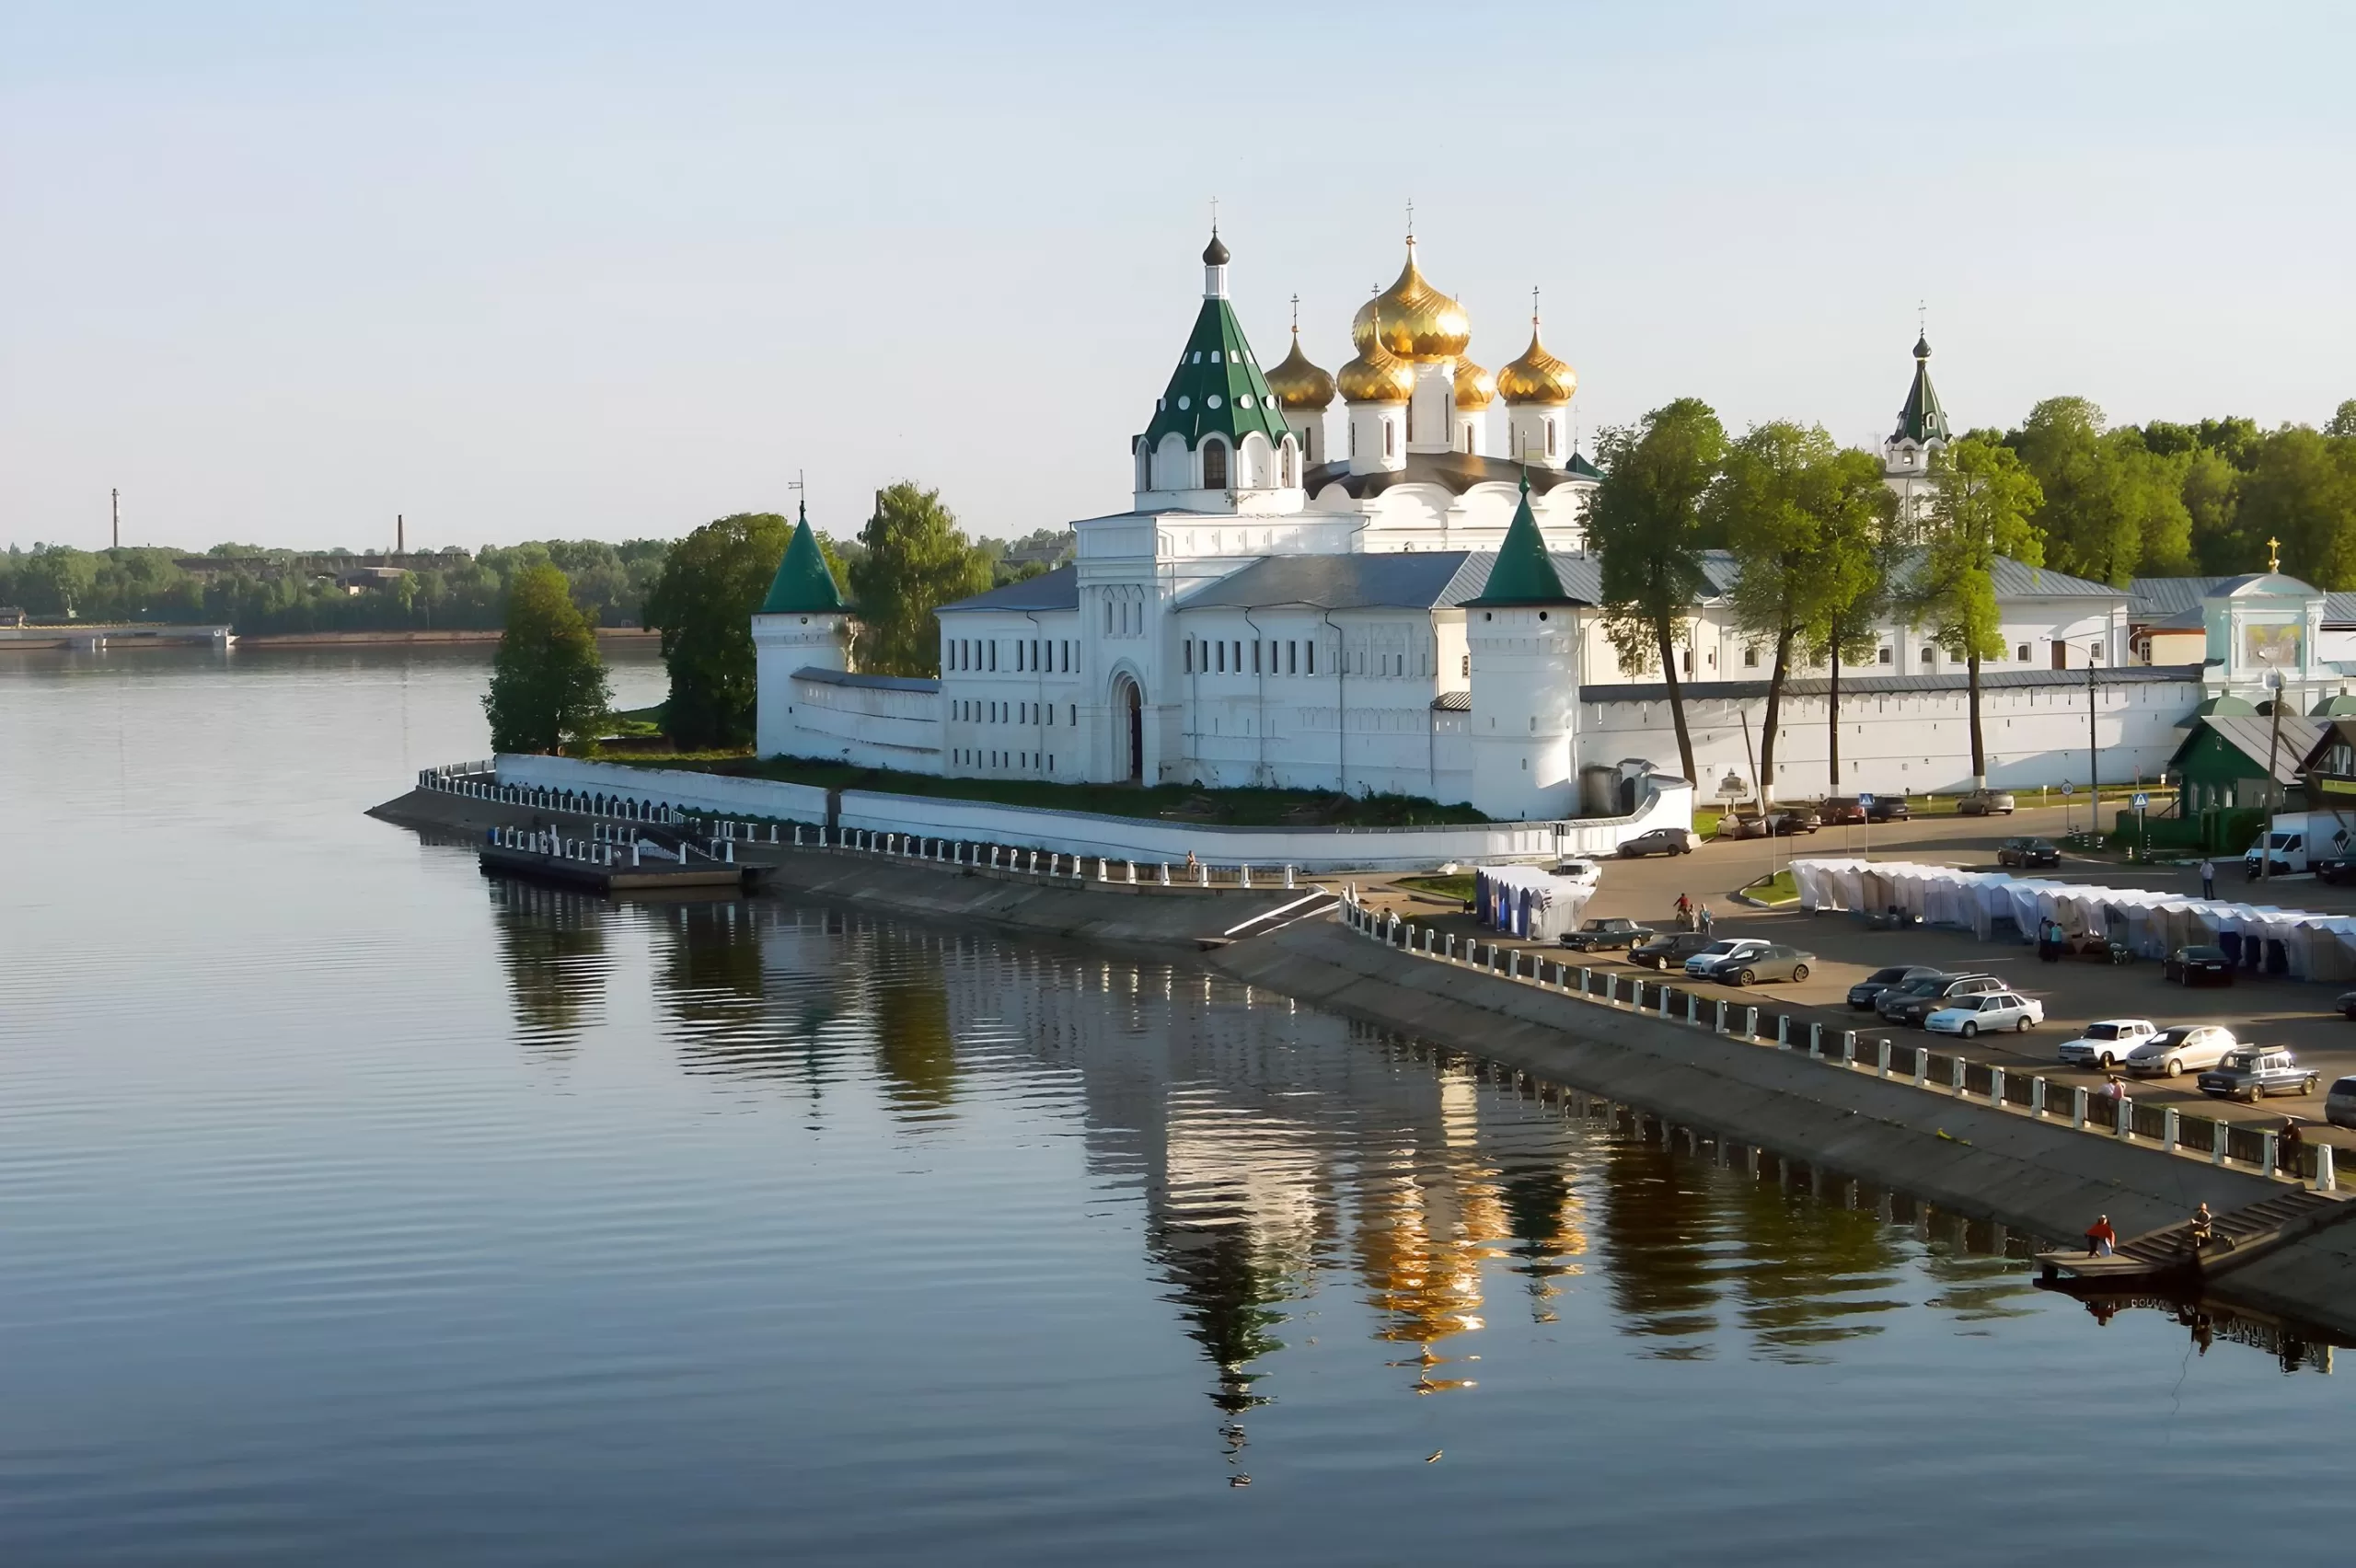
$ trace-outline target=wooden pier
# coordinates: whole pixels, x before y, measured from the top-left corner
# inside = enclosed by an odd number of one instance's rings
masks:
[[[2131,1291],[2141,1288],[2183,1287],[2246,1264],[2281,1244],[2356,1216],[2356,1204],[2306,1189],[2292,1189],[2258,1203],[2212,1217],[2211,1240],[2195,1246],[2189,1219],[2120,1242],[2111,1255],[2096,1255],[2080,1249],[2038,1253],[2040,1285],[2080,1293]]]

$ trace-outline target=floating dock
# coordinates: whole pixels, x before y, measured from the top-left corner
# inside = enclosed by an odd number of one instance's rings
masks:
[[[2179,1287],[2243,1266],[2278,1246],[2356,1215],[2356,1205],[2311,1190],[2296,1189],[2212,1218],[2211,1239],[2197,1245],[2192,1241],[2190,1219],[2120,1242],[2111,1255],[2096,1255],[2082,1250],[2047,1251],[2037,1255],[2041,1285],[2077,1293],[2108,1293],[2157,1287]]]
[[[640,896],[669,894],[733,894],[749,889],[761,869],[734,861],[732,850],[718,858],[684,840],[566,838],[550,830],[492,829],[477,851],[483,874],[518,877],[592,891],[603,896]]]

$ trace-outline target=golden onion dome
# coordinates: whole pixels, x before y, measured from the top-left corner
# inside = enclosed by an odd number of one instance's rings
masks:
[[[1378,339],[1386,352],[1413,363],[1430,363],[1461,356],[1470,341],[1470,317],[1459,302],[1430,286],[1416,266],[1413,237],[1409,238],[1406,262],[1395,283],[1360,307],[1352,325],[1353,342],[1362,352]]]
[[[1537,318],[1533,316],[1531,341],[1523,354],[1499,370],[1496,386],[1507,404],[1558,404],[1569,401],[1578,386],[1576,372],[1568,363],[1547,351],[1541,340]]]
[[[1408,401],[1415,388],[1415,366],[1388,352],[1379,341],[1365,345],[1360,353],[1344,365],[1335,378],[1341,396],[1350,403],[1403,403]]]
[[[1279,363],[1266,372],[1265,381],[1281,407],[1289,409],[1324,410],[1334,398],[1336,388],[1334,376],[1310,362],[1301,352],[1296,325],[1289,352]]]
[[[1488,408],[1497,393],[1495,377],[1487,370],[1469,360],[1460,360],[1453,378],[1453,396],[1456,408],[1461,411],[1477,411]]]

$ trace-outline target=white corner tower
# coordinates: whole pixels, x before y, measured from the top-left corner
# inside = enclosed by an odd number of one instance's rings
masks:
[[[842,594],[807,520],[805,504],[764,602],[750,620],[756,658],[756,752],[764,757],[790,750],[793,728],[794,673],[807,668],[841,673],[849,670],[852,609]]]
[[[1578,631],[1576,603],[1565,590],[1532,513],[1525,478],[1519,502],[1481,595],[1462,604],[1471,664],[1471,738],[1473,806],[1494,820],[1558,820],[1572,815],[1576,802],[1576,724]]]

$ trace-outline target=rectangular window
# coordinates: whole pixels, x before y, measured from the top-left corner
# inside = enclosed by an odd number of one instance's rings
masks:
[[[1041,651],[1043,644],[1041,640],[1034,639],[1031,642],[1031,667],[1034,672],[1041,668]]]
[[[987,669],[994,674],[998,668],[998,642],[997,639],[991,639],[987,644],[988,651]]]
[[[1882,664],[1891,664],[1893,661],[1893,650],[1887,646],[1879,648],[1877,654],[1877,662]]]
[[[1111,635],[1114,629],[1114,607],[1112,599],[1108,595],[1103,603],[1103,630],[1106,635]]]
[[[1469,652],[1461,657],[1461,675],[1467,679],[1470,674],[1470,660]]]
[[[1759,655],[1758,649],[1754,646],[1745,646],[1743,662],[1745,668],[1757,668],[1759,662]]]
[[[1076,725],[1076,704],[1068,704],[1068,722]]]
[[[1253,672],[1256,674],[1262,673],[1262,641],[1255,638],[1252,643],[1252,663]]]
[[[1217,645],[1217,664],[1218,673],[1225,673],[1226,667],[1226,640],[1222,640]]]
[[[1315,673],[1314,652],[1315,643],[1313,639],[1308,640],[1305,645],[1306,652],[1306,666],[1305,673],[1313,676]]]
[[[1231,644],[1233,655],[1233,666],[1236,672],[1240,674],[1243,668],[1242,644],[1242,640],[1233,640]]]
[[[1188,674],[1194,673],[1193,640],[1188,639],[1184,645],[1184,673]]]
[[[1287,640],[1287,674],[1299,674],[1299,640]]]

